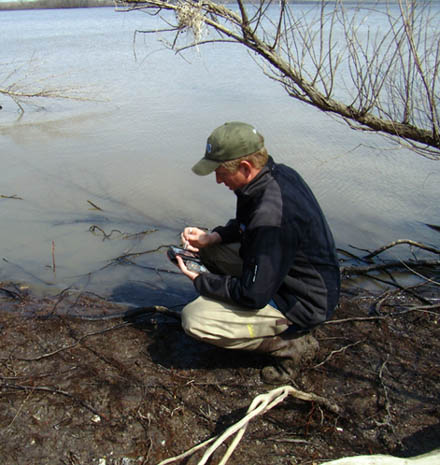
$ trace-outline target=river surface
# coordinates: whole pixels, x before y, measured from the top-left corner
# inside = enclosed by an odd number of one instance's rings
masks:
[[[240,120],[254,124],[265,137],[267,147],[276,160],[295,167],[310,184],[326,213],[339,247],[375,248],[402,237],[435,245],[440,237],[424,223],[439,224],[440,164],[390,144],[383,137],[356,132],[334,119],[289,98],[280,85],[266,77],[243,48],[229,45],[195,49],[185,54],[185,60],[164,49],[154,35],[138,35],[134,45],[134,30],[157,27],[156,19],[139,12],[116,12],[111,8],[55,10],[0,11],[0,88],[15,82],[30,88],[51,88],[82,97],[83,101],[41,99],[25,106],[22,118],[14,101],[0,95],[0,195],[19,198],[0,198],[0,280],[20,280],[58,291],[68,286],[99,292],[123,300],[144,300],[147,293],[156,304],[179,300],[182,285],[190,295],[192,286],[179,276],[150,270],[154,268],[173,269],[162,250],[135,258],[135,264],[112,260],[125,254],[152,250],[163,244],[178,243],[178,233],[186,224],[213,227],[228,220],[234,213],[235,198],[225,187],[216,185],[214,177],[196,177],[189,169],[203,154],[208,133],[225,121]],[[131,236],[148,230],[149,234]]]

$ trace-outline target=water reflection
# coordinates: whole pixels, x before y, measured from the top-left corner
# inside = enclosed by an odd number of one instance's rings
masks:
[[[133,31],[154,20],[143,15],[115,13],[112,8],[0,12],[3,62],[13,63],[17,58],[38,60],[39,68],[33,70],[31,80],[45,79],[47,84],[83,88],[97,97],[96,101],[77,102],[68,100],[43,101],[43,108],[28,106],[22,119],[17,122],[17,109],[12,101],[3,100],[0,115],[1,164],[0,183],[2,196],[16,194],[24,200],[0,199],[1,218],[0,243],[1,256],[0,279],[21,279],[60,288],[67,286],[96,289],[114,296],[125,283],[164,281],[165,289],[171,275],[153,269],[171,267],[162,251],[139,256],[136,265],[112,261],[125,253],[156,249],[159,245],[178,242],[178,232],[187,224],[215,227],[233,215],[235,199],[225,188],[216,185],[212,177],[198,178],[189,169],[203,152],[206,138],[213,128],[231,119],[252,122],[265,135],[268,149],[277,161],[289,164],[298,169],[314,190],[324,209],[340,246],[356,245],[366,248],[375,248],[394,239],[405,237],[428,243],[438,242],[438,234],[423,223],[440,224],[438,205],[440,165],[388,144],[383,138],[357,133],[331,118],[290,99],[278,84],[266,78],[245,51],[238,48],[202,48],[199,56],[195,50],[187,62],[166,51],[155,52],[161,47],[150,35],[137,45],[135,61],[132,47]],[[89,231],[94,224],[108,233],[114,229],[131,235],[154,227],[158,232],[140,238],[103,240]],[[136,299],[135,287],[128,285],[120,295]],[[52,269],[52,240],[55,244],[56,274]],[[100,207],[103,211],[94,210],[89,201]],[[184,287],[185,279],[174,277]]]

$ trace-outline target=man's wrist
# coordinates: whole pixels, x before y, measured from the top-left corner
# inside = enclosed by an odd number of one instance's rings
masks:
[[[209,245],[214,245],[222,242],[222,238],[218,232],[215,231],[209,234],[209,239],[208,241]]]

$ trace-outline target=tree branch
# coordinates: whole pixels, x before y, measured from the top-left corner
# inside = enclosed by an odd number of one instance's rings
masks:
[[[165,0],[131,0],[120,2],[116,3],[129,8],[158,12],[166,10],[173,11],[177,17],[175,26],[179,31],[188,30],[193,31],[193,41],[182,45],[177,43],[184,39],[179,32],[169,47],[179,52],[198,45],[217,42],[215,38],[201,38],[204,28],[219,35],[219,42],[226,39],[246,47],[257,54],[263,61],[271,65],[271,78],[280,82],[291,97],[324,111],[339,116],[353,128],[378,132],[405,143],[422,155],[436,160],[440,159],[440,147],[438,98],[435,93],[439,81],[440,59],[440,33],[437,27],[431,27],[428,35],[426,24],[435,25],[439,15],[427,4],[421,5],[399,0],[400,14],[395,16],[393,10],[384,7],[374,12],[383,14],[391,26],[387,33],[378,28],[371,33],[372,25],[368,22],[367,9],[360,6],[356,12],[346,11],[341,0],[331,3],[323,2],[315,17],[308,8],[307,15],[297,4],[293,5],[283,0],[279,3],[261,0],[254,4],[246,4],[241,0],[236,0],[239,14],[222,4],[207,0],[180,0],[176,3]],[[344,82],[347,70],[351,75],[351,83]],[[360,36],[367,27],[366,41]],[[353,87],[355,97],[349,96]],[[361,29],[363,23],[368,25]]]

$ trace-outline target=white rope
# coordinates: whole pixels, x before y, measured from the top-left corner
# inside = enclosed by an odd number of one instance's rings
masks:
[[[248,409],[245,417],[230,427],[220,435],[214,437],[177,456],[162,461],[157,465],[164,465],[179,460],[192,454],[201,448],[213,442],[213,443],[206,451],[202,458],[197,465],[204,465],[210,457],[215,451],[226,439],[235,434],[236,435],[219,464],[220,465],[225,465],[243,436],[250,421],[258,415],[263,414],[285,399],[289,394],[299,399],[309,401],[314,401],[323,404],[335,413],[339,412],[339,407],[331,403],[327,399],[312,393],[307,393],[296,389],[291,386],[282,386],[266,393],[258,395],[252,402]]]
[[[339,413],[339,407],[322,397],[312,393],[307,393],[296,389],[291,386],[283,386],[257,396],[252,402],[247,411],[247,414],[239,421],[227,429],[221,434],[199,444],[179,455],[162,461],[157,465],[165,465],[187,457],[209,444],[213,443],[206,451],[197,465],[204,465],[215,451],[226,439],[235,434],[236,435],[218,465],[225,465],[242,438],[250,421],[258,415],[263,414],[285,399],[289,394],[304,401],[314,401],[324,405],[330,410],[336,413]],[[375,455],[348,457],[324,463],[322,465],[440,465],[440,448],[429,453],[411,458],[399,458],[386,455]]]
[[[387,455],[379,455],[361,456],[347,457],[324,463],[323,465],[440,465],[440,449],[437,449],[429,453],[410,458],[400,458]]]

